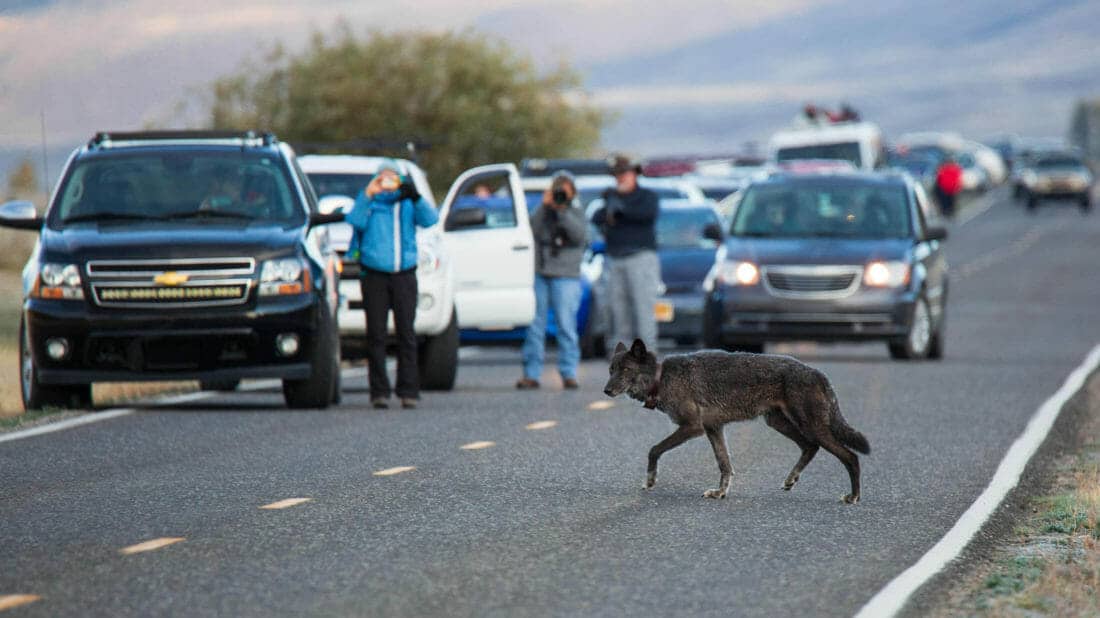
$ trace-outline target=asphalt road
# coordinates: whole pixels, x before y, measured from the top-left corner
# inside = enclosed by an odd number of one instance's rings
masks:
[[[168,405],[148,406],[133,415],[0,445],[0,594],[38,594],[41,599],[13,611],[21,615],[648,615],[849,615],[939,539],[982,489],[1029,417],[1100,338],[1100,290],[1095,273],[1100,250],[1100,214],[1084,217],[1073,207],[1050,205],[1033,217],[1001,198],[987,212],[954,229],[948,243],[953,272],[946,353],[943,362],[893,363],[883,346],[782,346],[830,375],[848,421],[868,436],[874,454],[863,458],[863,501],[854,507],[839,503],[849,481],[840,463],[823,451],[811,464],[791,493],[779,489],[799,450],[759,421],[726,428],[735,474],[730,498],[716,502],[700,496],[719,479],[708,441],[699,438],[665,455],[656,489],[643,493],[646,451],[674,428],[664,416],[622,399],[602,410],[605,363],[584,363],[579,392],[561,392],[549,370],[541,392],[516,392],[511,386],[520,373],[517,349],[466,351],[455,393],[427,393],[418,410],[370,411],[362,373],[347,379],[343,405],[325,412],[287,412],[274,388]],[[120,549],[158,537],[185,539],[155,550],[124,555]],[[258,508],[289,497],[312,500],[279,511]],[[475,440],[495,443],[486,449],[462,450]],[[402,466],[416,468],[382,477],[374,473]],[[537,421],[554,421],[552,428],[527,429]]]

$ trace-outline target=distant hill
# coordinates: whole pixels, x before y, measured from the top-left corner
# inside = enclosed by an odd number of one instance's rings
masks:
[[[1065,135],[1075,99],[1100,92],[1100,54],[1096,54],[1100,9],[1098,2],[1037,0],[1018,2],[979,0],[949,6],[893,0],[872,3],[842,0],[745,30],[721,34],[673,49],[585,67],[590,90],[621,107],[620,121],[605,133],[604,144],[647,152],[723,150],[749,139],[761,140],[786,123],[809,101],[830,107],[846,100],[891,133],[928,129],[951,129],[976,137],[1008,131],[1029,135]],[[677,94],[703,93],[693,102],[676,104]]]

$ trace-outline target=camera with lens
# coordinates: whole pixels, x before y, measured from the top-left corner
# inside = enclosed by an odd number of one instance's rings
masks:
[[[569,198],[567,192],[563,190],[559,189],[554,191],[552,195],[553,202],[558,205],[565,205],[569,203]]]

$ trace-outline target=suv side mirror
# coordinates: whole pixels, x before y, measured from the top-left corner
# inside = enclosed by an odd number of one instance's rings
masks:
[[[464,207],[450,212],[445,224],[445,231],[451,231],[466,228],[484,226],[487,221],[487,212],[485,208],[479,207]]]
[[[948,232],[946,228],[937,226],[927,227],[925,231],[924,240],[928,241],[937,240],[945,240],[948,236]]]
[[[40,230],[44,222],[43,218],[38,216],[37,210],[32,202],[26,201],[11,201],[0,206],[0,226],[18,229],[33,230]]]
[[[703,230],[703,238],[713,240],[719,243],[723,242],[723,237],[721,227],[716,223],[711,222],[706,225]]]
[[[309,225],[312,227],[334,223],[342,222],[345,220],[345,216],[343,212],[334,212],[330,213],[314,213],[310,215]]]

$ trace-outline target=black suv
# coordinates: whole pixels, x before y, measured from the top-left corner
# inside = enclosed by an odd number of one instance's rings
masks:
[[[730,233],[704,283],[707,296],[704,312],[704,338],[708,347],[727,347],[760,352],[765,342],[791,340],[843,341],[886,341],[892,357],[902,359],[943,357],[947,291],[947,265],[942,246],[947,231],[937,224],[938,215],[919,184],[906,174],[862,173],[777,175],[747,187],[732,219]]]
[[[311,186],[298,167],[292,149],[268,133],[184,132],[101,133],[71,155],[43,218],[28,201],[0,205],[0,225],[40,231],[40,239],[23,272],[24,301],[20,332],[22,394],[25,408],[90,406],[92,381],[199,380],[205,389],[233,390],[242,378],[280,378],[289,407],[325,407],[339,399],[339,341],[336,328],[335,262],[322,225],[343,219],[341,215],[320,215]]]

